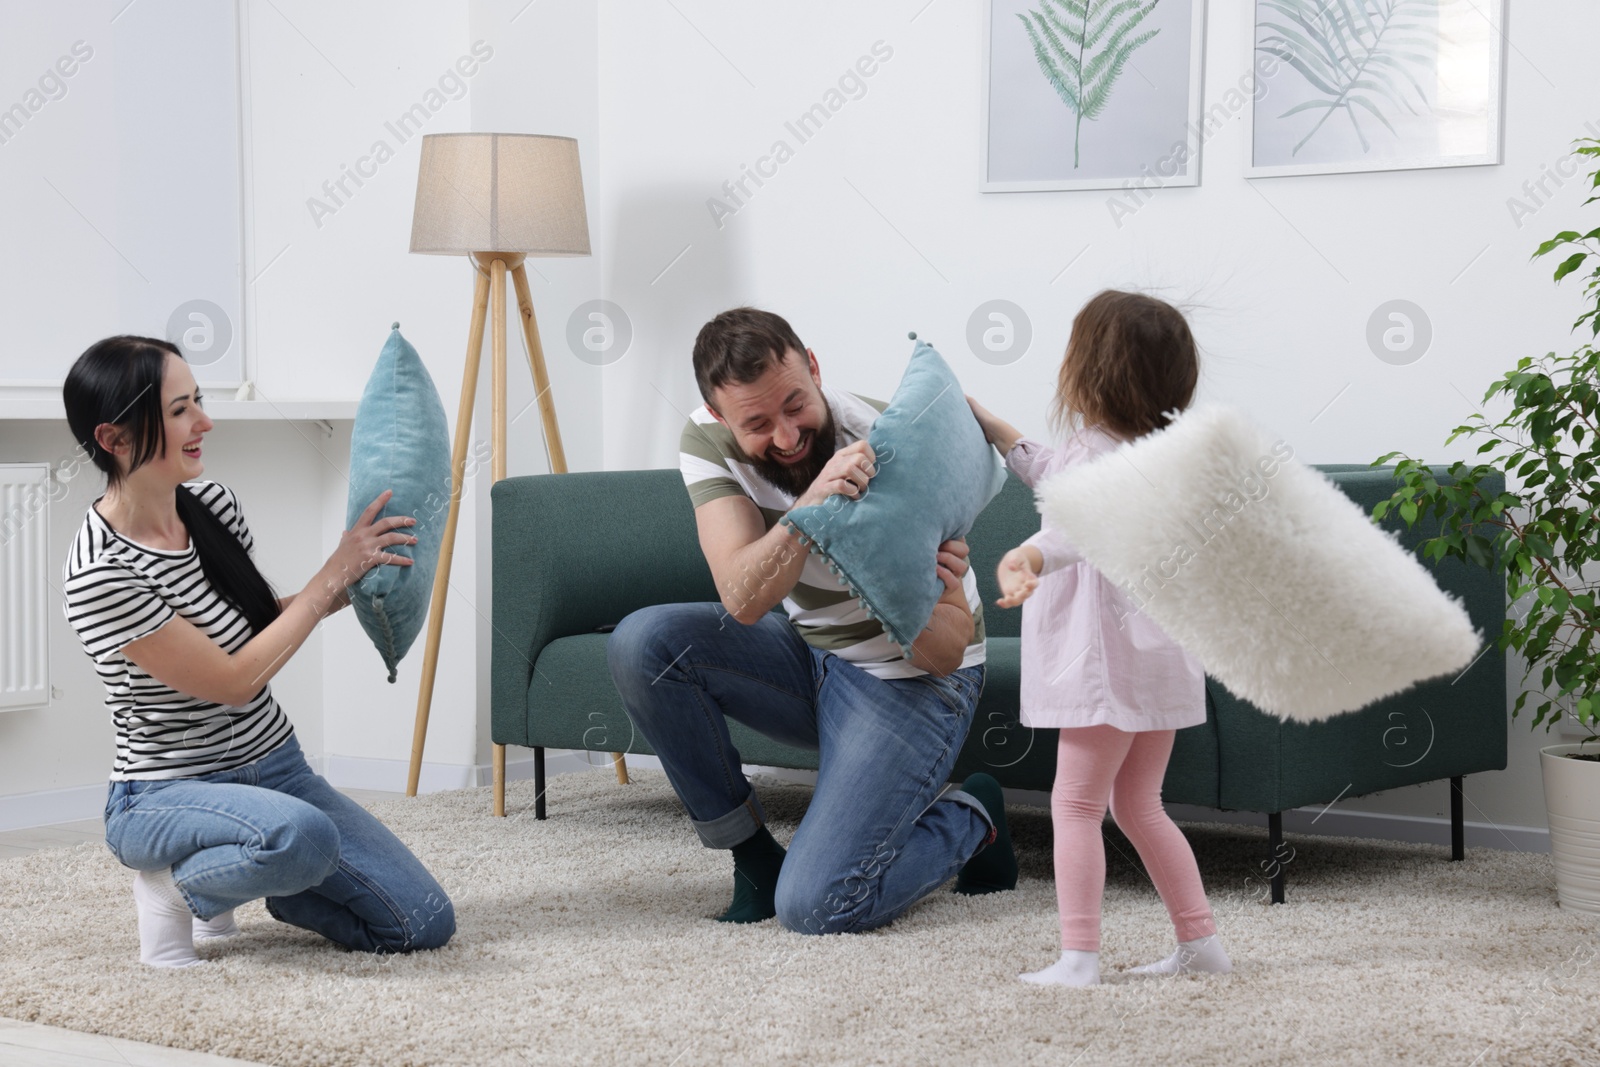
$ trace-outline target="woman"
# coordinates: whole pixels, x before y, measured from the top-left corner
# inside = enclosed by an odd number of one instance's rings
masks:
[[[64,567],[66,612],[105,686],[117,741],[105,817],[108,847],[133,870],[142,962],[164,968],[197,964],[194,941],[234,934],[233,907],[262,896],[271,915],[358,951],[397,952],[442,946],[454,932],[454,910],[441,887],[402,843],[375,818],[311,771],[268,684],[324,616],[348,604],[347,587],[374,565],[410,565],[387,548],[413,542],[410,516],[375,518],[391,493],[375,499],[302,591],[280,600],[252,562],[253,541],[233,492],[216,482],[200,481],[202,436],[213,428],[191,372],[174,344],[120,335],[95,343],[76,361],[63,387],[71,432],[107,478],[107,492],[91,505]]]

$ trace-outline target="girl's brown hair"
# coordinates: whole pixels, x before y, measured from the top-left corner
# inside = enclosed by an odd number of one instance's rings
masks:
[[[1085,427],[1096,427],[1128,440],[1167,426],[1166,412],[1184,409],[1191,403],[1198,379],[1198,356],[1193,338],[1182,313],[1166,302],[1142,294],[1105,290],[1091,298],[1075,317],[1051,408],[1051,422],[1060,432],[1079,419]]]

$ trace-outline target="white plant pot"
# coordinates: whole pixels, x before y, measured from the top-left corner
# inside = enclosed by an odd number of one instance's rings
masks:
[[[1541,749],[1541,765],[1552,851],[1556,869],[1558,898],[1561,907],[1576,911],[1600,914],[1600,762],[1564,758],[1571,753],[1600,754],[1600,744],[1578,743],[1549,746]]]

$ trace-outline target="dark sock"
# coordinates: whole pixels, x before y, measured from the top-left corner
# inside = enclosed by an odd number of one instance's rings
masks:
[[[1000,785],[991,775],[973,774],[962,786],[962,790],[977,799],[987,812],[994,825],[994,838],[977,852],[960,870],[954,891],[968,896],[1015,889],[1018,878],[1018,867],[1005,815],[1003,795]]]
[[[717,917],[718,922],[749,923],[759,922],[775,916],[775,894],[779,875],[786,853],[763,824],[750,838],[733,847],[735,887],[732,901],[726,911]]]

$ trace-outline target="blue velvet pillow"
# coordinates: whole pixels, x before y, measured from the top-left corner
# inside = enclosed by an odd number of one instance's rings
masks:
[[[888,407],[876,419],[867,439],[877,456],[877,471],[861,498],[833,495],[821,504],[791,510],[782,520],[821,554],[908,658],[913,640],[925,629],[945,588],[935,573],[936,548],[944,541],[966,536],[983,508],[1000,490],[1006,477],[1002,460],[986,440],[952,371],[933,347],[918,340],[904,376]]]
[[[387,488],[394,492],[380,515],[414,516],[417,525],[402,530],[418,538],[417,545],[395,545],[386,551],[415,559],[410,566],[387,564],[375,566],[350,588],[353,610],[388,667],[388,682],[395,683],[397,666],[415,640],[427,615],[451,493],[451,450],[444,409],[432,380],[415,349],[403,338],[396,322],[365,388],[352,431],[346,529],[350,528],[376,497]]]

